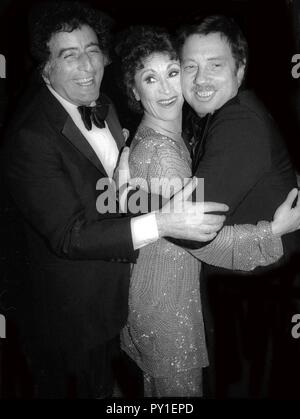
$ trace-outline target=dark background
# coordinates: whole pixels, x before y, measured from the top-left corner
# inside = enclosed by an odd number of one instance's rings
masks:
[[[221,1],[211,0],[129,0],[123,1],[111,0],[89,1],[89,3],[107,13],[116,20],[116,32],[136,23],[144,23],[164,26],[172,32],[181,24],[189,22],[198,16],[216,13],[234,17],[243,30],[249,42],[250,55],[247,85],[254,89],[270,110],[283,133],[295,167],[299,170],[300,166],[299,140],[300,128],[300,92],[298,79],[293,79],[291,72],[293,65],[291,61],[293,55],[300,52],[300,0],[225,0]],[[17,215],[11,205],[0,182],[0,313],[7,316],[7,339],[0,339],[0,398],[30,397],[30,379],[18,340],[18,332],[14,317],[16,301],[16,297],[21,290],[26,277],[26,261],[23,255],[23,233]],[[33,63],[29,54],[28,19],[33,7],[42,7],[44,1],[32,0],[28,1],[0,0],[0,53],[6,57],[7,68],[6,79],[0,79],[0,142],[7,122],[19,97],[28,85],[33,69]],[[290,380],[290,384],[283,383],[286,390],[283,393],[280,384],[272,391],[268,385],[264,396],[278,398],[285,397],[300,398],[300,387],[297,383],[300,371],[299,342],[291,338],[289,332],[291,315],[300,311],[299,288],[297,284],[298,271],[289,280],[291,286],[285,296],[279,296],[276,287],[269,293],[274,296],[269,318],[269,328],[267,333],[276,334],[275,340],[287,339],[275,367],[281,371],[273,373],[275,381]],[[103,88],[116,104],[123,125],[133,130],[138,120],[127,110],[126,102],[113,79],[113,71],[107,73],[103,83]],[[272,327],[272,317],[275,312],[275,332]],[[287,373],[283,375],[282,370],[287,363]],[[278,325],[280,321],[284,323],[282,327]]]
[[[223,14],[234,17],[242,28],[249,42],[250,56],[247,83],[249,87],[253,88],[268,107],[285,133],[290,150],[295,163],[299,166],[299,158],[297,154],[297,131],[295,127],[298,117],[297,97],[298,81],[292,78],[291,73],[292,65],[291,60],[293,55],[300,51],[298,45],[300,40],[299,23],[300,4],[299,0],[276,0],[272,1],[264,0],[183,0],[179,1],[165,0],[133,0],[122,1],[112,0],[95,0],[88,3],[101,9],[113,17],[116,23],[115,30],[119,31],[132,24],[141,23],[162,25],[173,31],[183,23],[190,22],[194,17],[215,13]],[[13,105],[15,99],[26,86],[33,64],[29,54],[28,29],[28,20],[31,12],[36,8],[43,7],[43,0],[29,0],[20,2],[16,0],[0,0],[1,23],[0,28],[0,53],[6,56],[7,66],[7,80],[0,79],[0,90],[1,110],[6,106],[2,103],[5,99],[9,101],[9,105]],[[104,88],[111,89],[114,97],[114,86],[104,80]],[[2,121],[5,122],[4,112],[2,111]]]

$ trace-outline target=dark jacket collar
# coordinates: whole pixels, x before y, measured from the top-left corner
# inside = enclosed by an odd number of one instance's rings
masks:
[[[46,86],[42,86],[40,94],[40,99],[47,115],[51,122],[67,140],[71,142],[86,158],[90,160],[93,165],[103,174],[108,176],[102,164],[93,149],[88,142],[59,101],[53,95]],[[106,121],[111,133],[115,140],[119,150],[124,146],[124,140],[122,134],[120,125],[112,105],[108,98],[104,95],[100,95],[98,102],[109,104],[109,109]]]
[[[237,94],[226,102],[222,107],[217,110],[212,114],[207,114],[204,118],[199,118],[192,108],[190,107],[188,117],[190,118],[189,123],[191,127],[192,134],[194,135],[194,152],[192,158],[192,173],[195,173],[203,155],[205,150],[205,145],[209,128],[213,122],[224,109],[229,107],[237,103],[242,103],[247,106],[252,106],[253,103],[258,103],[255,95],[252,91],[240,89]]]

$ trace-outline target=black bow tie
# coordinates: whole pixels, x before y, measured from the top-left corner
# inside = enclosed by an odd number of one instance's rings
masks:
[[[83,105],[78,107],[78,110],[81,116],[83,122],[87,130],[91,130],[92,126],[93,122],[95,126],[99,128],[104,128],[105,126],[105,119],[107,115],[108,111],[108,105],[106,104],[97,104],[94,106],[85,106]]]

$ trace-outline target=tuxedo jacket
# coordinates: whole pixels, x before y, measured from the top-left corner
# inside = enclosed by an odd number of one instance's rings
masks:
[[[271,221],[276,209],[284,200],[291,189],[297,186],[295,173],[281,135],[273,119],[264,106],[251,91],[244,90],[240,92],[213,114],[206,117],[202,129],[202,134],[196,149],[193,164],[194,169],[193,174],[199,178],[204,178],[204,200],[226,203],[229,207],[225,224],[229,225],[246,223],[255,224],[261,220]],[[299,238],[296,234],[288,234],[283,239],[286,256],[297,249]],[[212,271],[219,270],[212,267]]]
[[[16,115],[6,136],[5,169],[8,188],[25,222],[29,261],[30,275],[26,289],[28,296],[27,307],[31,314],[28,330],[34,342],[42,337],[48,346],[49,342],[61,349],[69,351],[69,356],[76,353],[77,348],[90,349],[117,335],[127,318],[128,289],[129,281],[130,263],[135,261],[137,255],[133,248],[130,226],[130,219],[117,214],[98,214],[96,207],[96,200],[101,192],[96,190],[96,182],[107,175],[101,163],[91,147],[63,107],[44,84],[25,107]],[[111,102],[106,122],[119,148],[123,146],[124,142],[119,122]],[[100,100],[108,100],[103,95]]]

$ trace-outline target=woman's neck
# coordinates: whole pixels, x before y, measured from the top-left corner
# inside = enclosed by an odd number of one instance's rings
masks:
[[[144,114],[144,116],[141,122],[141,124],[149,127],[162,134],[172,138],[175,139],[181,138],[182,130],[182,120],[181,115],[175,120],[168,121],[159,119],[147,114]]]

